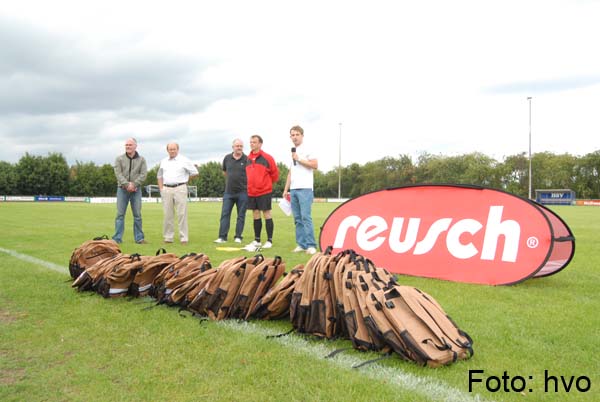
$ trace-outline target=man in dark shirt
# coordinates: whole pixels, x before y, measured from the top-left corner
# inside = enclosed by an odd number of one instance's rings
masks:
[[[246,169],[247,161],[247,157],[243,152],[243,142],[239,139],[234,139],[232,146],[233,152],[226,155],[223,161],[223,170],[226,180],[225,193],[224,191],[220,222],[219,237],[213,242],[218,243],[226,243],[230,226],[230,222],[231,214],[234,204],[236,205],[237,217],[234,242],[238,243],[242,242],[246,211],[248,202]]]

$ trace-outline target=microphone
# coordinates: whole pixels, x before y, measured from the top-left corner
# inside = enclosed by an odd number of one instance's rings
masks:
[[[296,151],[296,147],[292,147],[291,150],[292,153],[295,153]],[[293,164],[296,165],[297,165],[297,162],[294,158],[293,160]]]

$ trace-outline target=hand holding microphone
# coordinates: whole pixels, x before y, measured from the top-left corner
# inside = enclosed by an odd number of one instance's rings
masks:
[[[293,154],[296,153],[296,147],[292,147],[291,150],[291,151]],[[294,156],[292,156],[293,160],[293,164],[296,165],[297,165],[297,162],[295,158],[294,160]]]

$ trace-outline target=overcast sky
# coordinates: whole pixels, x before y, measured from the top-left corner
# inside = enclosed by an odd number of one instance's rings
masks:
[[[182,153],[198,163],[221,161],[236,136],[245,140],[247,152],[249,135],[260,134],[265,140],[263,149],[282,162],[290,163],[289,127],[298,123],[305,128],[305,141],[318,149],[321,170],[327,171],[338,165],[338,140],[342,136],[342,166],[407,154],[415,159],[421,153],[456,155],[478,151],[500,160],[505,156],[528,152],[529,101],[531,95],[532,151],[582,155],[599,149],[600,119],[600,2],[588,0],[416,1],[125,1],[0,1],[0,160],[14,163],[27,152],[38,156],[60,151],[71,165],[77,162],[112,163],[129,135],[138,139],[138,150],[152,167],[166,155],[166,142],[179,141]]]

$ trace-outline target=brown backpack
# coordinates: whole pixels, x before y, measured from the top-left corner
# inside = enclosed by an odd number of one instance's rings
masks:
[[[410,361],[414,361],[414,356],[403,340],[394,330],[393,325],[386,316],[383,311],[383,306],[375,292],[379,291],[384,292],[386,287],[382,287],[380,282],[374,281],[370,285],[365,301],[368,312],[364,317],[366,326],[371,334],[376,334],[379,338],[384,340],[386,345],[392,349],[396,353],[404,360]]]
[[[329,248],[324,252],[320,252],[313,255],[304,267],[304,272],[296,284],[290,302],[290,317],[293,327],[299,332],[312,334],[319,337],[333,338],[336,334],[336,322],[335,297],[333,290],[332,278],[337,262],[337,257],[330,254],[331,249]]]
[[[106,276],[106,280],[98,288],[98,293],[107,298],[121,297],[127,295],[131,284],[136,274],[142,269],[144,262],[148,257],[137,254],[132,254],[129,259],[113,267]]]
[[[374,290],[383,289],[395,282],[392,276],[388,272],[381,268],[377,268],[366,271],[355,271],[350,274],[352,277],[352,286],[359,308],[357,312],[357,316],[361,316],[367,330],[368,337],[372,342],[371,350],[381,350],[390,351],[390,347],[387,343],[386,339],[384,335],[384,331],[380,331],[375,320],[380,316],[374,317],[369,307],[370,293]]]
[[[335,307],[335,296],[332,292],[333,287],[332,284],[333,273],[336,265],[335,257],[330,255],[326,251],[315,266],[315,271],[313,281],[313,289],[310,304],[309,318],[307,322],[306,331],[317,336],[330,339],[334,337],[335,333],[336,314]]]
[[[239,258],[232,263],[226,265],[221,268],[221,275],[219,284],[210,299],[206,309],[206,312],[210,319],[221,320],[228,317],[230,308],[238,293],[245,275],[250,272],[255,268],[255,263],[262,259],[262,256],[249,259],[245,258]],[[215,287],[216,283],[211,285]]]
[[[218,311],[229,291],[224,283],[222,287],[223,278],[232,274],[228,271],[234,271],[240,267],[247,259],[243,256],[223,261],[216,269],[216,273],[212,275],[211,279],[189,304],[188,309],[196,313],[203,315],[209,315],[209,309],[212,311],[211,316],[216,318]]]
[[[344,276],[347,269],[356,269],[356,264],[351,261],[356,257],[356,253],[352,250],[344,250],[336,255],[335,259],[336,265],[334,269],[330,285],[331,287],[332,301],[334,305],[335,316],[336,318],[334,332],[336,337],[348,338],[348,332],[346,326],[344,317],[343,294],[345,286],[345,280]]]
[[[285,272],[283,279],[277,283],[258,300],[254,308],[249,314],[248,318],[253,318],[267,320],[284,318],[289,316],[290,305],[292,293],[297,282],[304,272],[304,264],[299,264],[287,274]]]
[[[172,290],[172,288],[167,288],[167,283],[173,276],[183,276],[186,272],[203,263],[208,258],[205,254],[190,253],[182,256],[176,261],[159,272],[154,279],[149,293],[153,297],[160,303],[166,302],[166,298]],[[174,285],[172,281],[170,285]]]
[[[229,317],[241,319],[248,319],[251,311],[253,310],[258,302],[264,295],[281,277],[285,271],[285,264],[279,255],[275,257],[265,259],[250,271],[247,270],[239,291],[232,305],[230,312]]]
[[[85,291],[90,290],[97,291],[100,284],[104,282],[106,277],[111,270],[120,264],[130,260],[130,255],[126,254],[117,254],[117,255],[99,260],[95,263],[83,271],[72,284],[72,287],[76,288],[80,291]]]
[[[183,269],[167,280],[165,286],[166,289],[164,302],[169,305],[182,305],[188,293],[193,291],[197,287],[200,282],[205,282],[206,272],[213,271],[212,266],[207,258],[197,258],[190,261],[183,272]]]
[[[160,254],[160,249],[156,256],[152,256],[145,259],[141,270],[137,272],[130,286],[130,294],[135,297],[142,297],[148,295],[153,282],[156,277],[162,270],[179,260],[179,258],[176,254],[170,253],[164,253]]]
[[[433,297],[413,287],[396,285],[386,289],[375,290],[370,297],[374,301],[373,306],[384,314],[387,319],[394,334],[385,337],[394,341],[387,343],[401,354],[420,364],[432,367],[436,367],[471,357],[473,353],[472,340],[467,333],[459,329]]]
[[[314,278],[317,264],[322,256],[322,253],[318,252],[313,254],[304,267],[304,273],[297,281],[293,291],[290,303],[290,318],[293,328],[297,331],[303,333],[307,333],[308,322],[310,319],[310,303],[312,299],[312,295],[314,288]]]
[[[69,271],[72,279],[77,279],[85,269],[91,266],[101,259],[107,258],[122,253],[118,245],[118,244],[104,235],[84,242],[79,247],[75,248],[70,258],[69,265]]]
[[[184,297],[179,300],[178,303],[181,307],[183,309],[191,311],[194,313],[200,313],[190,308],[190,304],[194,301],[197,296],[210,282],[218,271],[215,269],[208,269],[203,272],[199,273],[193,280],[193,282],[189,288],[186,292]]]
[[[382,349],[385,345],[379,336],[373,336],[373,331],[370,331],[365,320],[366,315],[365,294],[368,289],[364,290],[363,284],[360,280],[362,272],[358,270],[347,270],[345,273],[345,278],[343,294],[343,302],[345,326],[347,330],[347,336],[352,342],[354,348],[360,350],[372,350],[377,351]]]
[[[344,304],[344,299],[343,295],[346,289],[348,276],[348,272],[353,271],[370,273],[376,280],[385,284],[390,283],[395,283],[394,277],[385,268],[376,267],[374,263],[370,260],[352,250],[344,250],[336,256],[336,264],[331,283],[333,287],[332,294],[334,295],[333,300],[335,307],[336,325],[335,332],[337,336],[345,338],[351,338],[345,323],[347,323]]]

